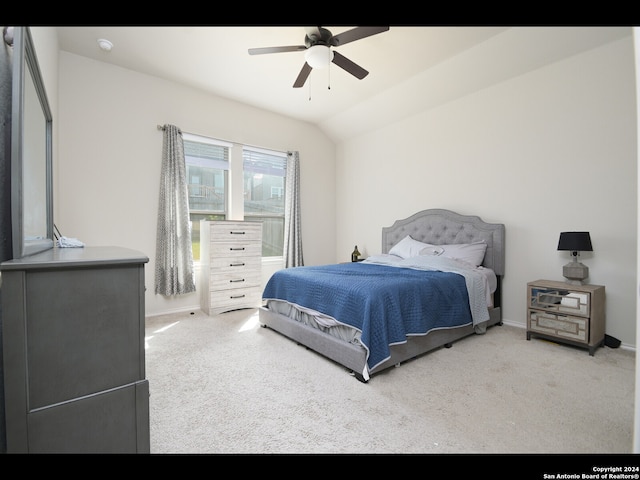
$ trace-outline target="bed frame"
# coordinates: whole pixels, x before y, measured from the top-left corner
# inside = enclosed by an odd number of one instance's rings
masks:
[[[501,300],[501,282],[505,272],[505,228],[503,224],[495,224],[484,222],[479,216],[463,215],[444,209],[426,209],[402,220],[397,220],[391,227],[382,227],[382,253],[388,253],[393,246],[407,235],[423,243],[438,244],[468,243],[483,240],[487,243],[487,250],[482,265],[495,271],[498,280],[493,299],[494,307],[489,309],[490,319],[485,323],[475,327],[471,325],[449,329],[432,331],[426,335],[409,337],[406,343],[391,346],[391,357],[367,373],[366,362],[366,351],[363,347],[349,343],[283,315],[270,311],[265,305],[259,309],[259,319],[261,326],[270,328],[346,367],[362,382],[366,383],[373,374],[443,346],[449,348],[455,341],[475,333],[483,333],[486,327],[502,323]]]

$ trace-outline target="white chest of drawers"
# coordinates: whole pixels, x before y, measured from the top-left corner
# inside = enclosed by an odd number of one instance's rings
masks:
[[[203,221],[201,223],[201,309],[211,315],[244,308],[258,308],[261,303],[262,224],[257,222],[229,221]]]

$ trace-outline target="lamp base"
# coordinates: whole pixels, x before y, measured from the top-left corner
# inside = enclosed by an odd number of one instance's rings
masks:
[[[589,277],[589,268],[585,265],[580,262],[572,261],[563,266],[563,275],[567,280],[565,282],[574,285],[582,285],[585,283],[582,281]]]

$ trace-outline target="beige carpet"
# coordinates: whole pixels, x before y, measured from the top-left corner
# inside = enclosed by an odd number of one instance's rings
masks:
[[[527,341],[524,329],[506,325],[493,327],[484,335],[474,335],[455,343],[451,349],[440,349],[372,377],[368,384],[360,383],[342,367],[271,330],[259,326],[257,310],[243,310],[210,317],[200,311],[146,319],[146,371],[150,386],[151,453],[283,453],[358,453],[483,454],[530,453],[629,454],[632,450],[635,367],[635,353],[627,350],[600,348],[592,358],[586,350],[535,339]]]

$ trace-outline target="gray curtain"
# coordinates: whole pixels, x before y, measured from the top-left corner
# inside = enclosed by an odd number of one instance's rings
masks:
[[[162,128],[163,134],[162,164],[157,225],[155,280],[155,293],[167,296],[190,293],[196,291],[191,240],[191,229],[189,216],[188,193],[182,133],[176,126],[166,124]]]
[[[286,169],[284,231],[284,246],[285,268],[300,266],[304,265],[303,258],[301,232],[299,191],[299,153],[297,152],[288,152]]]

